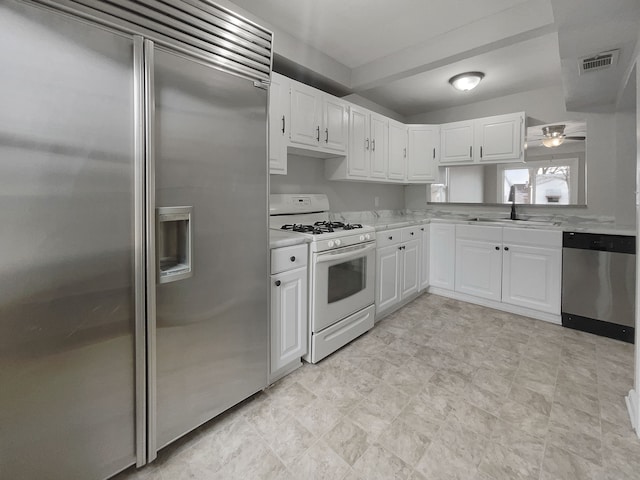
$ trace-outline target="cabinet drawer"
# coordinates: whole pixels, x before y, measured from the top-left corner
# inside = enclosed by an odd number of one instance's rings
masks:
[[[307,244],[279,248],[271,250],[271,274],[274,274],[300,267],[307,265]]]
[[[409,227],[403,228],[401,234],[401,238],[402,242],[404,242],[412,240],[416,240],[421,238],[421,229],[420,231],[421,226],[415,226],[413,227]]]
[[[379,232],[376,235],[377,248],[398,244],[402,241],[402,234],[401,229],[395,229]]]

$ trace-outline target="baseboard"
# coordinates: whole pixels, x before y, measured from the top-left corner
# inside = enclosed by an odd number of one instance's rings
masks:
[[[427,292],[442,296],[499,310],[540,320],[559,325],[561,325],[561,316],[544,312],[494,301],[437,287],[430,286]]]
[[[626,405],[628,410],[631,423],[639,438],[640,438],[640,430],[638,427],[638,415],[639,413],[638,396],[636,392],[633,388],[625,398]]]

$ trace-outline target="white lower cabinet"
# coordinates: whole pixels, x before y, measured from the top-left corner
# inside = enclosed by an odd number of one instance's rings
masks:
[[[430,240],[429,283],[431,287],[436,287],[448,290],[454,290],[455,268],[456,261],[455,254],[455,240],[456,224],[432,223],[430,226]]]
[[[484,298],[497,301],[501,301],[502,291],[502,227],[497,227],[458,225],[456,230],[455,253],[456,257],[455,266],[455,291]]]
[[[560,315],[562,254],[562,233],[559,231],[467,225],[458,225],[456,229],[455,252],[455,292],[556,315]]]
[[[271,322],[270,335],[271,339],[270,358],[270,382],[289,372],[301,364],[301,357],[307,353],[307,331],[308,327],[307,300],[307,245],[302,245],[271,250]]]
[[[408,297],[418,292],[420,281],[420,270],[421,232],[419,227],[407,227],[377,233],[377,265],[375,302],[376,306],[376,316],[390,309]]]
[[[502,296],[502,302],[514,305],[559,315],[561,311],[562,240],[562,232],[558,231],[529,230],[508,228],[504,228],[503,237]]]
[[[429,225],[424,225],[420,227],[421,235],[421,253],[420,257],[421,261],[420,274],[420,285],[419,290],[422,291],[429,287],[430,267],[429,268],[430,254],[430,230]]]

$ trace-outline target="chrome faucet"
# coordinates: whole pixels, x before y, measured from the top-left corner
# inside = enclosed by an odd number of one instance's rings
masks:
[[[508,200],[512,202],[511,206],[510,219],[513,220],[517,220],[516,206],[515,202],[516,198],[515,185],[510,186],[510,192]]]

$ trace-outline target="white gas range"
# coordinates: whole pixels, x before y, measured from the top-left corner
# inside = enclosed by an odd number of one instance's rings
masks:
[[[330,221],[328,196],[320,194],[279,194],[270,196],[270,228],[288,231],[310,238],[309,279],[309,348],[304,360],[315,363],[369,330],[374,324],[375,309],[374,304],[375,290],[375,228],[364,225]]]

